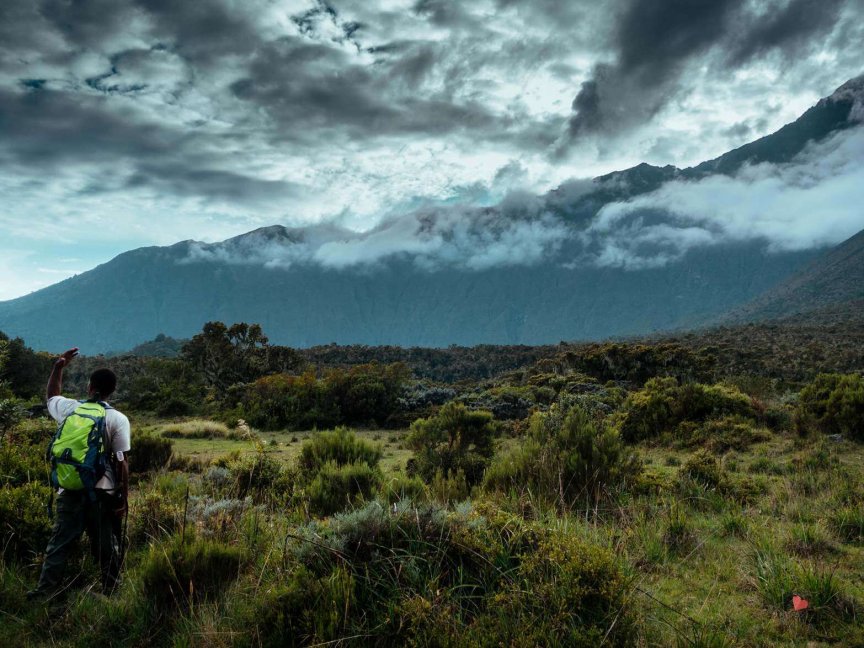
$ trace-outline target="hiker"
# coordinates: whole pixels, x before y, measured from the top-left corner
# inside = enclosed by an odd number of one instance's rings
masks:
[[[103,594],[111,594],[117,586],[121,562],[122,520],[128,509],[128,467],[126,455],[130,449],[130,424],[128,418],[105,402],[116,388],[116,375],[108,369],[98,369],[90,375],[87,400],[79,401],[61,396],[63,370],[79,352],[75,347],[65,352],[55,361],[46,390],[48,413],[60,424],[47,453],[52,466],[51,477],[52,487],[57,488],[56,511],[52,535],[46,550],[37,588],[27,593],[30,599],[45,598],[55,593],[60,585],[68,553],[86,529],[93,557],[100,563]]]

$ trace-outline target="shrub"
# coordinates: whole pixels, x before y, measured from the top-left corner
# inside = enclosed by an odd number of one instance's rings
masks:
[[[719,490],[725,487],[728,479],[719,462],[714,456],[704,450],[700,450],[689,458],[681,469],[679,475],[683,478],[691,480],[695,482],[706,489],[712,489]]]
[[[7,432],[17,424],[21,420],[23,413],[16,400],[10,399],[2,399],[0,402],[0,446],[4,443]]]
[[[346,424],[384,424],[397,410],[409,372],[403,363],[383,364],[373,363],[355,365],[346,370],[332,368],[323,379],[329,397],[337,404],[340,414],[340,422]]]
[[[168,438],[210,439],[217,438],[224,438],[228,436],[229,432],[227,427],[222,423],[206,420],[193,420],[180,423],[173,423],[166,425],[161,428],[161,436]]]
[[[686,440],[687,445],[700,444],[714,452],[721,453],[730,450],[742,451],[754,444],[770,440],[771,435],[766,429],[755,427],[753,421],[737,416],[725,416],[721,418],[710,419],[695,428]],[[681,425],[679,429],[685,427]]]
[[[236,497],[243,498],[250,494],[260,498],[272,490],[272,494],[276,496],[284,495],[285,491],[290,489],[292,480],[290,476],[284,469],[282,463],[260,450],[256,452],[244,455],[240,455],[229,460],[225,466],[230,472],[233,479],[234,493]]]
[[[373,468],[377,466],[382,456],[383,452],[380,446],[371,444],[345,428],[339,428],[335,430],[316,434],[303,444],[298,461],[298,466],[303,473],[309,476],[314,475],[327,463],[333,463],[340,466],[349,464],[364,463]]]
[[[131,409],[153,411],[160,416],[184,416],[192,413],[203,399],[204,385],[202,373],[195,370],[187,363],[176,359],[156,358],[141,359],[141,371],[130,378],[127,384],[125,401]]]
[[[528,439],[512,451],[496,459],[487,473],[486,488],[500,491],[527,491],[548,502],[556,502],[563,508],[569,508],[580,502],[592,504],[600,500],[612,498],[628,484],[636,480],[641,471],[641,465],[636,458],[624,445],[616,432],[605,421],[593,418],[583,409],[575,407],[565,413],[556,405],[547,413],[536,413],[531,420]]]
[[[454,472],[452,470],[445,475],[441,470],[437,471],[428,485],[428,490],[432,498],[439,502],[444,503],[460,502],[465,500],[471,495],[471,488],[466,478],[464,471],[460,469]]]
[[[762,417],[766,426],[770,429],[776,431],[789,431],[794,428],[795,420],[794,414],[795,410],[785,405],[779,404],[777,405],[771,405],[766,408]]]
[[[143,593],[161,609],[186,608],[191,602],[203,601],[223,593],[226,586],[238,577],[240,568],[246,559],[243,551],[239,548],[215,541],[193,538],[184,539],[175,536],[172,540],[166,543],[151,546],[139,569]]]
[[[703,509],[707,508],[720,512],[726,508],[729,499],[742,503],[751,503],[760,492],[759,484],[747,477],[733,479],[709,451],[702,449],[695,453],[687,460],[679,471],[677,482],[679,497],[688,499],[693,504]]]
[[[207,496],[191,496],[188,503],[187,514],[187,524],[194,524],[195,534],[200,537],[225,539],[236,538],[239,534],[244,514],[255,509],[251,498],[242,499],[230,498],[222,498],[218,499]]]
[[[31,482],[18,486],[4,485],[0,491],[0,546],[4,559],[15,558],[28,558],[35,554],[44,550],[51,533],[51,522],[46,509],[51,493],[50,487],[42,483]]]
[[[806,421],[809,416],[823,432],[834,434],[842,434],[859,441],[864,441],[864,378],[857,374],[821,374],[801,391],[799,397],[800,420]],[[803,429],[805,425],[799,425]]]
[[[334,462],[328,462],[319,468],[314,477],[308,485],[307,492],[311,512],[320,515],[330,515],[344,509],[349,506],[354,506],[371,497],[376,493],[382,480],[380,471],[366,463],[361,462],[341,465]]]
[[[182,503],[177,502],[164,494],[156,491],[149,491],[136,496],[132,501],[130,509],[130,539],[136,543],[159,539],[170,536],[181,527],[181,522],[183,515]]]
[[[418,475],[429,483],[439,471],[444,477],[462,470],[470,487],[482,481],[484,470],[494,451],[493,438],[495,429],[491,413],[482,411],[470,411],[462,404],[452,402],[443,406],[435,417],[419,419],[412,424],[406,445],[415,452],[415,468]]]
[[[273,646],[335,642],[344,637],[363,636],[376,645],[545,645],[552,639],[567,646],[630,645],[635,639],[635,629],[627,598],[628,584],[610,551],[589,543],[570,530],[552,530],[497,513],[487,517],[465,506],[451,512],[434,505],[399,506],[393,512],[375,501],[361,508],[334,516],[326,527],[314,522],[293,531],[286,547],[290,572],[247,610],[240,624],[256,625],[263,644]]]
[[[147,434],[134,436],[132,443],[131,457],[129,462],[130,472],[135,473],[145,473],[161,469],[167,465],[171,457],[173,444],[169,439],[162,438]]]
[[[49,466],[45,458],[45,449],[36,446],[7,443],[0,447],[0,483],[4,488],[8,486],[19,486],[32,481],[40,481],[47,484]]]
[[[633,442],[660,436],[663,432],[674,432],[676,427],[684,422],[702,422],[712,418],[730,415],[753,418],[755,413],[750,399],[734,387],[721,384],[711,385],[688,383],[681,385],[673,378],[655,378],[648,381],[643,389],[631,394],[624,403],[620,434],[626,441]]]
[[[340,423],[340,413],[337,405],[330,396],[324,383],[320,381],[311,369],[300,375],[277,374],[260,378],[253,383],[236,387],[229,390],[228,399],[238,402],[237,416],[243,418],[258,429],[270,430],[279,429],[308,429],[314,427],[331,427]]]
[[[408,500],[415,503],[419,503],[426,500],[426,486],[423,481],[416,477],[410,477],[398,472],[397,474],[386,479],[383,483],[380,491],[383,499],[392,504],[404,500]]]
[[[314,427],[330,427],[341,424],[353,424],[384,423],[396,413],[408,373],[407,368],[402,363],[386,364],[370,363],[354,366],[346,370],[332,369],[320,380],[312,369],[298,376],[279,374],[263,377],[250,384],[229,390],[229,399],[238,401],[238,414],[260,429],[308,429]]]

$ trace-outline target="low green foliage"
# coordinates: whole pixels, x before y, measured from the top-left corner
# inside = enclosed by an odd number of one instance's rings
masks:
[[[682,479],[687,479],[692,481],[707,489],[722,489],[727,487],[728,477],[718,461],[713,455],[706,451],[700,450],[690,457],[681,469],[679,474]]]
[[[820,374],[816,379],[802,390],[799,396],[799,406],[801,413],[799,427],[805,427],[808,419],[824,432],[831,434],[840,434],[859,441],[864,441],[864,377],[858,374]]]
[[[249,495],[258,501],[270,497],[281,501],[291,493],[294,479],[290,472],[281,462],[264,452],[262,447],[256,453],[237,456],[232,458],[225,463],[231,477],[231,494],[241,499]]]
[[[341,465],[334,462],[327,462],[316,471],[314,478],[308,484],[306,493],[311,512],[317,515],[329,515],[343,510],[348,507],[355,506],[372,497],[379,489],[382,478],[380,470],[362,462]]]
[[[864,508],[859,504],[855,505],[845,505],[830,512],[830,523],[839,539],[847,543],[864,543]]]
[[[48,485],[48,469],[45,457],[45,448],[38,441],[41,435],[15,430],[5,444],[0,445],[0,550],[5,559],[29,557],[45,549],[52,525],[46,509],[52,492]]]
[[[383,452],[380,445],[367,442],[345,428],[339,428],[333,431],[317,433],[303,444],[298,461],[300,477],[304,488],[303,501],[307,503],[311,512],[318,515],[330,515],[351,506],[355,506],[377,493],[383,478],[379,465]]]
[[[764,604],[773,609],[782,611],[791,609],[793,596],[797,595],[807,600],[809,606],[806,611],[807,618],[815,622],[826,622],[855,615],[856,602],[848,595],[845,587],[830,569],[810,563],[795,562],[772,544],[764,543],[753,548],[752,560],[756,583]]]
[[[51,522],[46,508],[52,491],[46,483],[30,482],[18,486],[4,485],[0,491],[0,550],[4,559],[14,559],[28,558],[44,550],[50,536]]]
[[[641,465],[632,452],[622,443],[618,434],[603,420],[592,417],[583,409],[575,407],[566,411],[554,406],[548,413],[536,413],[531,420],[528,437],[510,452],[497,457],[487,472],[485,484],[487,489],[520,495],[528,493],[547,503],[555,503],[565,511],[581,504],[589,508],[601,501],[614,501],[621,491],[637,479],[641,471]]]
[[[0,446],[0,485],[6,486],[19,486],[31,481],[40,481],[47,484],[49,471],[48,464],[45,458],[45,448],[34,445],[22,445],[15,443],[7,443]]]
[[[728,385],[705,385],[697,383],[680,384],[673,378],[654,378],[647,381],[643,389],[630,394],[623,406],[621,426],[621,434],[625,440],[633,442],[657,437],[664,433],[675,433],[676,427],[685,422],[701,423],[715,417],[734,416],[753,418],[755,414],[751,400],[736,388]]]
[[[168,439],[147,434],[140,434],[135,436],[133,447],[129,461],[130,473],[146,473],[164,468],[170,460],[172,452],[172,442]]]
[[[133,542],[142,544],[169,536],[182,526],[183,510],[183,503],[174,501],[158,491],[149,491],[136,494],[130,505],[130,521],[129,536]]]
[[[482,411],[470,411],[462,404],[452,402],[443,406],[435,417],[419,419],[412,424],[406,445],[416,453],[413,468],[420,477],[429,483],[439,471],[445,478],[461,471],[470,487],[482,481],[484,471],[494,451],[493,442],[495,429],[492,414]]]
[[[168,438],[187,438],[202,439],[225,438],[229,436],[230,432],[226,425],[222,423],[214,421],[198,419],[176,423],[171,423],[161,428],[161,436]]]
[[[243,623],[256,623],[265,646],[323,643],[340,637],[373,635],[376,643],[384,645],[506,645],[529,646],[547,644],[551,638],[567,646],[630,645],[635,638],[633,622],[627,603],[627,583],[611,553],[570,533],[552,531],[509,517],[487,517],[470,510],[452,512],[433,506],[399,508],[393,513],[374,501],[353,512],[335,516],[327,529],[314,524],[293,533],[288,548],[292,570],[257,607],[249,610]]]
[[[792,597],[795,592],[794,569],[792,561],[783,553],[770,544],[754,547],[752,555],[753,568],[757,588],[764,605],[780,611],[789,609]]]
[[[427,500],[427,488],[423,481],[416,477],[411,477],[407,476],[402,473],[397,473],[393,476],[385,477],[381,486],[381,495],[384,500],[392,504],[406,500],[416,503],[421,503]]]
[[[724,416],[719,418],[713,418],[701,423],[681,423],[678,427],[679,442],[686,446],[702,445],[715,453],[723,453],[732,450],[743,451],[752,445],[770,440],[771,434],[767,429],[758,427],[752,420],[739,416]]]
[[[385,365],[370,363],[352,367],[348,370],[332,369],[321,379],[311,369],[300,375],[277,374],[260,378],[249,385],[239,385],[229,391],[228,400],[237,402],[236,414],[262,430],[327,428],[342,424],[375,425],[386,424],[398,409],[398,400],[402,393],[408,374],[406,367],[400,363]]]
[[[144,595],[161,610],[178,610],[186,608],[192,603],[223,595],[225,587],[239,576],[239,569],[247,558],[241,548],[210,540],[176,536],[167,542],[151,546],[138,569]]]
[[[374,445],[362,439],[346,428],[341,427],[332,431],[320,432],[314,435],[302,445],[298,462],[301,472],[311,476],[328,463],[334,463],[338,465],[365,463],[372,467],[376,467],[381,459],[383,451],[379,444]]]
[[[792,527],[789,532],[789,537],[786,544],[787,548],[792,552],[803,557],[822,556],[834,552],[834,547],[828,538],[822,527],[817,523],[800,523]]]
[[[688,513],[685,508],[678,503],[674,501],[666,509],[663,522],[663,543],[671,553],[684,554],[691,550],[695,545],[697,538]]]
[[[0,446],[4,443],[7,432],[17,424],[23,417],[22,409],[17,401],[13,399],[0,399]]]

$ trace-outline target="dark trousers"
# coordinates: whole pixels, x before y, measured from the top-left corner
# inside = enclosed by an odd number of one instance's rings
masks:
[[[78,542],[85,530],[90,540],[91,555],[100,563],[103,593],[110,594],[117,586],[120,567],[120,555],[118,541],[120,534],[120,519],[112,513],[115,504],[111,495],[98,491],[94,502],[86,491],[64,491],[57,496],[53,532],[47,548],[38,585],[36,591],[47,594],[58,589],[62,581],[63,573],[69,552]]]

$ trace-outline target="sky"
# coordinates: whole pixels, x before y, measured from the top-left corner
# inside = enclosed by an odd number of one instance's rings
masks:
[[[0,18],[0,300],[19,296],[93,267],[128,249],[192,239],[213,243],[272,223],[354,233],[343,246],[326,236],[311,253],[336,266],[406,245],[394,235],[410,213],[415,224],[429,206],[448,206],[449,231],[461,228],[460,214],[504,201],[519,213],[532,210],[530,198],[563,184],[643,163],[687,167],[774,131],[863,70],[864,0],[477,0],[352,0],[325,2],[293,0],[2,0]],[[782,250],[800,247],[803,240],[833,242],[839,232],[864,227],[849,205],[859,203],[864,138],[857,137],[828,151],[809,151],[809,159],[835,160],[806,176],[820,179],[821,194],[784,171],[761,169],[721,184],[673,185],[638,206],[687,205],[686,223],[674,229],[621,227],[633,205],[610,206],[584,235],[603,239],[596,263],[637,267],[667,258],[639,259],[632,246],[660,238],[673,256],[691,244],[721,236],[769,235]],[[448,248],[466,267],[482,268],[517,249],[520,259],[538,259],[560,242],[559,225],[537,214],[515,221],[490,240],[473,220],[459,246]],[[799,224],[774,217],[783,210],[800,212],[827,198],[836,203],[819,231],[796,232]],[[429,241],[410,240],[423,253]]]

